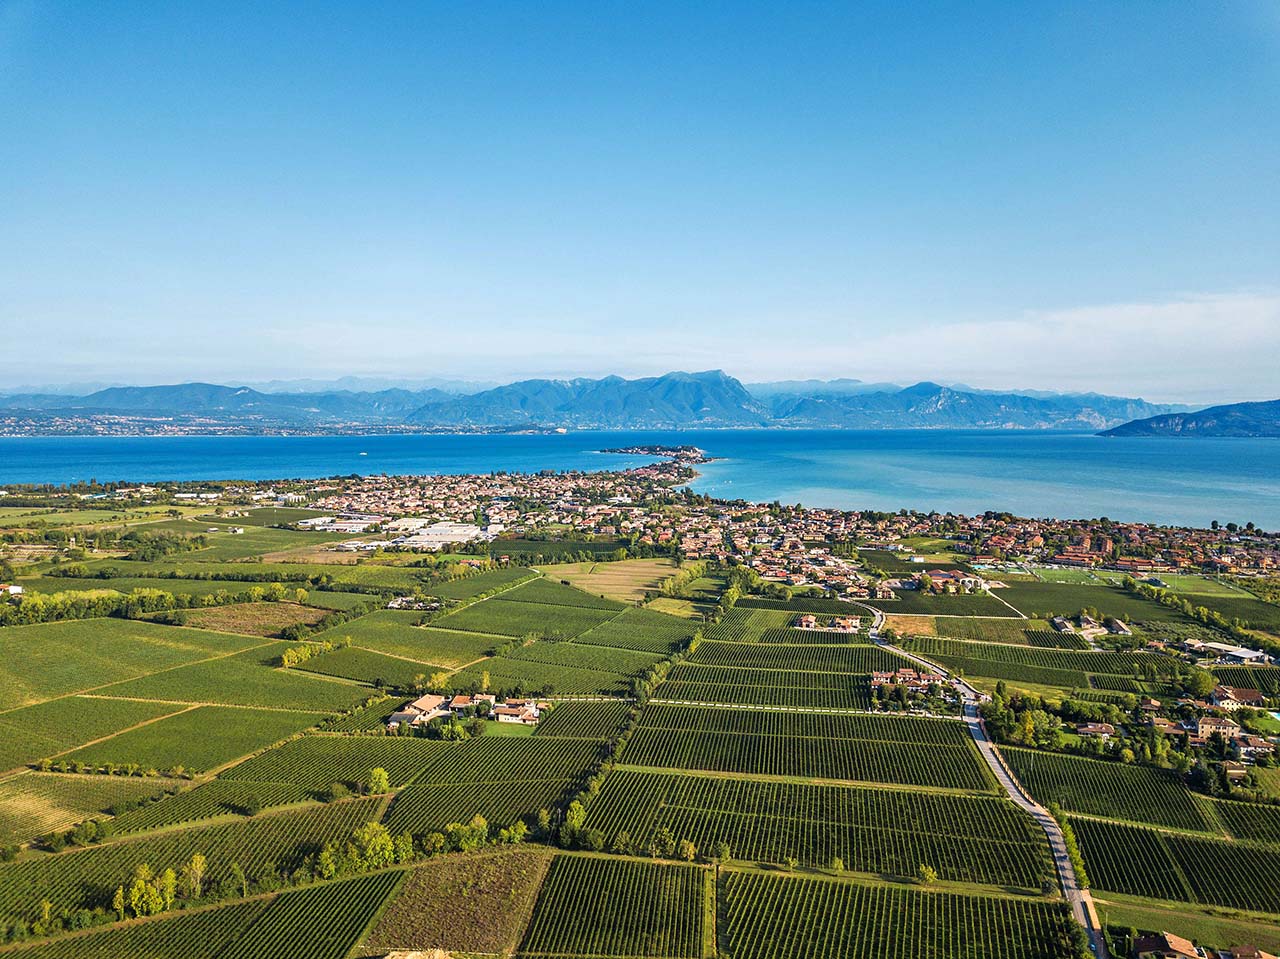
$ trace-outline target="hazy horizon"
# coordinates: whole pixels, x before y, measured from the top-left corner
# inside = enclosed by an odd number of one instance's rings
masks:
[[[1280,13],[1274,4],[969,6],[699,4],[585,9],[577,4],[436,5],[289,3],[225,8],[0,0],[0,164],[0,326],[56,347],[0,353],[0,384],[236,382],[351,376],[502,381],[723,368],[745,381],[839,377],[1116,394],[1194,405],[1274,397],[1280,338]]]
[[[231,377],[224,379],[203,378],[145,381],[124,379],[90,380],[75,382],[0,384],[0,396],[31,394],[71,395],[88,394],[110,388],[175,386],[191,383],[250,388],[268,393],[337,391],[372,392],[388,389],[425,390],[434,388],[461,394],[471,394],[527,380],[570,380],[580,378],[595,379],[618,374],[629,380],[674,373],[698,373],[710,370],[673,369],[654,374],[625,375],[613,372],[589,375],[579,374],[515,376],[484,381],[435,376],[336,375],[332,377],[286,377],[260,380]],[[886,388],[907,388],[922,382],[931,382],[954,389],[1004,393],[1038,393],[1068,395],[1096,393],[1107,396],[1124,397],[1175,405],[1204,406],[1271,400],[1280,397],[1280,387],[1271,395],[1247,396],[1233,399],[1199,400],[1140,395],[1122,390],[1056,389],[1051,386],[1004,385],[991,387],[933,377],[901,382],[892,382],[853,375],[830,377],[791,376],[751,378],[736,375],[732,370],[722,370],[749,388],[784,383],[812,383],[816,386],[846,380]]]

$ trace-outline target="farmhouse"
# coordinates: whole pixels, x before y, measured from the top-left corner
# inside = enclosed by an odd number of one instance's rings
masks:
[[[1265,699],[1259,691],[1254,689],[1217,685],[1211,696],[1211,703],[1219,708],[1233,712],[1243,707],[1262,708],[1265,704]]]
[[[1216,732],[1229,740],[1240,731],[1239,725],[1230,719],[1212,716],[1202,716],[1196,720],[1196,735],[1201,738],[1207,739]]]
[[[414,726],[425,725],[434,719],[447,715],[447,711],[443,708],[446,701],[445,697],[433,694],[426,694],[407,704],[390,716],[387,723],[388,729],[398,729],[401,725]]]
[[[1156,935],[1139,937],[1134,943],[1133,956],[1137,959],[1216,959],[1189,940],[1170,933],[1163,933]]]
[[[1115,734],[1115,729],[1113,725],[1108,723],[1088,723],[1077,726],[1076,731],[1078,736],[1096,738],[1106,741]]]

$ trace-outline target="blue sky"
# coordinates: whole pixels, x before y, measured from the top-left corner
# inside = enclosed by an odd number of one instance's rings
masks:
[[[365,375],[485,379],[722,368],[747,380],[841,376],[906,382],[925,378],[988,387],[1087,389],[1193,401],[1280,396],[1280,6],[1270,3],[837,4],[391,3],[95,4],[0,0],[0,328],[29,336],[36,349],[0,350],[0,386],[68,381],[159,382]]]

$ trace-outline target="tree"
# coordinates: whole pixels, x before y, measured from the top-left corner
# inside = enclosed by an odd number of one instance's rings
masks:
[[[920,864],[917,875],[921,884],[926,885],[934,885],[938,880],[938,875],[936,871],[933,867],[926,864]]]
[[[237,862],[233,862],[229,869],[232,881],[241,892],[242,897],[248,897],[248,879],[242,867]]]
[[[835,872],[843,872],[845,867],[843,859],[838,856],[833,856],[830,863],[830,869]]]
[[[687,862],[693,862],[697,856],[697,850],[695,845],[690,839],[683,839],[679,842],[677,853],[680,860]]]
[[[714,843],[712,847],[712,855],[715,860],[721,862],[728,862],[732,857],[731,848],[726,841],[721,840]]]
[[[207,864],[207,858],[201,853],[195,852],[189,862],[182,867],[182,880],[190,898],[199,899],[203,893]]]
[[[368,792],[379,795],[387,793],[391,791],[388,773],[384,768],[376,767],[370,771],[367,782]]]
[[[357,853],[359,863],[365,868],[371,869],[382,868],[393,864],[395,860],[395,847],[389,831],[379,822],[368,822],[353,833],[352,841]]]
[[[157,882],[157,887],[161,897],[164,911],[172,908],[176,897],[177,885],[177,877],[175,871],[171,868],[166,868],[161,874]]]
[[[124,887],[119,885],[114,894],[112,901],[112,908],[117,914],[120,921],[123,921],[125,917],[125,909],[126,903]]]

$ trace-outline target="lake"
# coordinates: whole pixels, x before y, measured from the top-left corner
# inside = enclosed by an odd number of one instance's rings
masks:
[[[848,508],[939,510],[972,513],[995,509],[1031,516],[1092,517],[1204,526],[1212,520],[1253,522],[1266,529],[1280,528],[1280,441],[1268,439],[1103,438],[1088,434],[1029,431],[838,431],[714,430],[587,432],[540,435],[398,435],[290,437],[45,437],[0,439],[0,484],[127,480],[133,482],[161,480],[307,478],[358,473],[453,473],[621,468],[642,463],[644,458],[601,454],[602,448],[662,443],[699,445],[718,460],[701,467],[694,489],[720,497]]]

